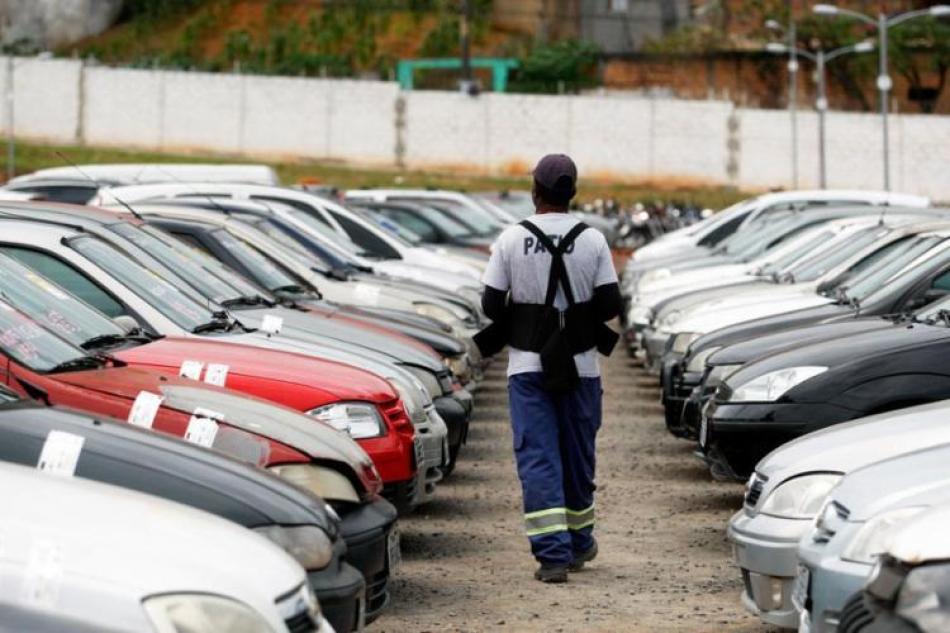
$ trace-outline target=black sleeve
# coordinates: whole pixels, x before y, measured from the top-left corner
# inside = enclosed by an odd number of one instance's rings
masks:
[[[594,313],[600,321],[608,321],[618,316],[622,309],[622,299],[618,283],[610,283],[595,288],[592,299]]]
[[[500,320],[504,315],[506,310],[507,296],[507,291],[503,291],[486,285],[483,293],[481,302],[483,311],[488,318],[494,321]]]

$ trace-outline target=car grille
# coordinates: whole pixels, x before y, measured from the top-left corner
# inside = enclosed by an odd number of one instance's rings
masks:
[[[285,625],[290,633],[310,633],[318,631],[318,629],[309,613],[305,611],[285,620]]]
[[[760,478],[759,474],[754,474],[750,485],[746,493],[745,500],[745,504],[751,508],[754,508],[759,500],[763,491],[765,482],[767,480]]]
[[[386,606],[389,600],[388,586],[389,582],[389,570],[377,573],[373,578],[367,579],[366,598],[366,614],[368,622],[375,619]]]
[[[842,610],[838,628],[838,633],[858,633],[864,630],[874,620],[874,616],[868,608],[864,597],[863,592],[858,592],[851,597],[845,604]]]

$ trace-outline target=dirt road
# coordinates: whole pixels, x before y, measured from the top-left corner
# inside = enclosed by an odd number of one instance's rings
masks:
[[[619,351],[604,364],[604,421],[598,444],[597,536],[601,555],[586,571],[572,575],[568,585],[544,585],[531,579],[535,566],[522,533],[520,491],[512,457],[504,365],[500,360],[491,368],[484,388],[479,393],[469,442],[455,476],[441,487],[436,501],[402,523],[404,562],[395,586],[393,606],[371,629],[385,632],[464,631],[767,631],[739,605],[740,578],[732,562],[723,530],[731,513],[741,505],[742,486],[714,483],[693,456],[689,445],[666,434],[656,381]]]

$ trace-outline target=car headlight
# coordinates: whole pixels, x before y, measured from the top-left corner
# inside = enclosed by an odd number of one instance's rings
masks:
[[[343,501],[357,503],[361,501],[359,493],[348,478],[342,474],[334,470],[307,464],[286,464],[273,466],[268,469],[272,473],[325,500]]]
[[[926,509],[926,506],[911,506],[893,510],[879,514],[868,521],[860,528],[842,554],[843,559],[860,563],[873,564],[876,556],[886,551],[893,536],[902,525],[913,516]]]
[[[438,397],[442,395],[444,391],[443,386],[440,382],[439,378],[433,373],[421,367],[411,366],[402,366],[410,373],[421,383],[424,389],[428,392],[430,399]],[[448,388],[451,389],[451,384]]]
[[[901,617],[915,624],[924,633],[940,633],[950,630],[950,568],[949,564],[934,564],[918,567],[910,571],[901,588],[895,608],[896,613]]]
[[[734,364],[730,365],[721,365],[713,366],[709,374],[706,378],[705,384],[707,388],[717,387],[725,379],[732,373],[743,366],[740,364]]]
[[[687,371],[692,372],[701,372],[705,370],[706,359],[721,348],[721,345],[707,348],[692,356],[687,365]]]
[[[773,371],[762,375],[736,388],[730,397],[730,401],[741,402],[771,402],[776,400],[792,388],[815,376],[827,371],[828,367],[814,366],[801,366]]]
[[[439,305],[428,303],[414,303],[413,305],[416,313],[420,315],[435,319],[445,324],[452,325],[458,320],[455,314],[447,308]]]
[[[641,305],[636,305],[630,309],[628,316],[628,320],[632,323],[643,326],[649,325],[651,323],[654,316],[653,310],[647,306]]]
[[[815,517],[822,506],[830,491],[841,479],[841,474],[822,473],[798,476],[782,483],[771,492],[763,503],[760,512],[764,514],[791,519],[809,519]]]
[[[257,528],[253,530],[282,548],[295,559],[307,570],[319,570],[325,568],[331,561],[333,554],[333,547],[329,538],[323,529],[312,525],[287,527],[275,525]]]
[[[471,368],[464,354],[446,358],[446,364],[450,370],[462,384],[466,384],[471,379]]]
[[[307,412],[308,414],[340,431],[347,433],[352,439],[362,439],[380,437],[386,434],[386,425],[376,407],[369,403],[353,402],[345,402],[323,406]]]
[[[145,600],[143,606],[157,633],[214,633],[220,631],[227,631],[237,633],[272,633],[273,630],[263,616],[247,605],[232,599],[208,594],[172,594],[152,597]]]
[[[700,337],[703,334],[694,332],[682,332],[677,334],[673,340],[671,351],[674,353],[679,354],[685,354],[690,344]]]

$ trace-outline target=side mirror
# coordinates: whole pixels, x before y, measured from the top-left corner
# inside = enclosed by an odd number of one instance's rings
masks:
[[[139,328],[139,324],[131,317],[127,315],[121,315],[114,318],[113,322],[119,326],[126,334],[128,334]]]

